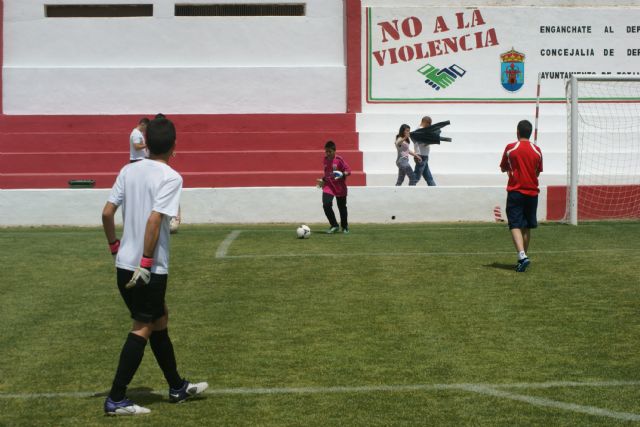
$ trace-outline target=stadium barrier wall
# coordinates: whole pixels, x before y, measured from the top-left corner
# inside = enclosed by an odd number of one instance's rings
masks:
[[[504,186],[486,187],[442,187],[426,188],[404,186],[400,187],[350,187],[348,199],[350,223],[396,223],[421,222],[494,221],[494,206],[500,206],[504,215],[506,196]],[[284,188],[254,188],[184,189],[181,202],[183,220],[185,224],[204,223],[237,224],[248,223],[325,223],[326,219],[322,210],[321,191],[315,188],[288,187]],[[32,226],[55,225],[78,226],[97,226],[101,224],[101,212],[111,190],[105,189],[52,189],[46,190],[0,190],[0,226]],[[542,187],[540,195],[538,215],[542,221],[547,217],[546,187]]]

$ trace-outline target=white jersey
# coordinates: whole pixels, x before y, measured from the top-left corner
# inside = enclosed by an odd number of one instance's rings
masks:
[[[154,261],[151,272],[158,274],[168,274],[170,221],[172,216],[177,216],[178,212],[183,179],[176,171],[166,164],[155,160],[146,159],[141,161],[129,164],[122,168],[111,191],[108,201],[122,207],[123,223],[123,233],[121,239],[121,244],[116,259],[116,267],[132,271],[138,267],[143,253],[146,224],[152,211],[163,214],[158,241],[153,255]]]
[[[417,154],[424,156],[428,156],[430,152],[430,145],[428,144],[418,143],[414,141],[414,152]]]
[[[147,149],[141,149],[139,150],[135,148],[134,143],[137,144],[144,143],[145,141],[144,136],[138,128],[134,128],[130,135],[130,160],[136,160],[143,159],[147,157]]]

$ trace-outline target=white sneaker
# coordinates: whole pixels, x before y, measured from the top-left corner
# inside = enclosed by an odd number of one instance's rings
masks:
[[[184,380],[182,387],[179,389],[169,389],[169,398],[170,402],[175,403],[179,403],[199,394],[203,393],[209,386],[207,382],[194,383]]]
[[[144,408],[136,404],[131,400],[125,399],[119,402],[114,402],[111,398],[107,397],[104,404],[104,410],[106,415],[138,415],[147,414],[151,412],[148,408]]]

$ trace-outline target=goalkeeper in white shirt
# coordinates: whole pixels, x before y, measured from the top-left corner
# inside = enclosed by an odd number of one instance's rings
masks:
[[[206,382],[191,383],[179,375],[172,343],[168,333],[168,311],[165,301],[168,275],[170,218],[177,215],[183,179],[168,163],[175,148],[176,131],[172,122],[164,118],[151,120],[148,125],[146,142],[150,158],[126,165],[120,172],[102,213],[102,223],[111,252],[115,259],[118,288],[133,320],[132,328],[124,343],[110,392],[104,403],[104,412],[109,415],[134,415],[150,413],[149,409],[138,406],[126,397],[126,390],[141,362],[148,341],[169,386],[169,400],[176,403],[201,393],[209,386]],[[121,205],[123,212],[123,232],[121,241],[117,239],[114,219],[116,212]]]

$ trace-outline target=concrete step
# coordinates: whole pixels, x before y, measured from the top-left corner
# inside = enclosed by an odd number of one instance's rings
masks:
[[[533,109],[528,116],[512,114],[494,114],[490,108],[485,114],[475,112],[466,114],[456,113],[431,116],[434,123],[448,120],[452,123],[442,130],[443,135],[453,132],[474,132],[478,133],[496,131],[510,132],[515,135],[517,124],[520,120],[527,119],[534,123],[535,118]],[[364,113],[358,115],[356,121],[358,132],[386,132],[396,134],[402,124],[408,124],[412,130],[418,128],[422,116],[414,113]],[[565,132],[567,125],[566,114],[559,114],[555,115],[544,115],[539,118],[539,132]]]
[[[236,132],[303,131],[355,131],[355,114],[228,114],[206,115],[178,115],[170,114],[166,115],[175,123],[179,138],[181,132]],[[144,116],[151,118],[156,114],[152,112],[138,115],[67,115],[33,116],[24,115],[0,116],[0,129],[4,132],[95,132],[121,130],[130,130],[137,125],[140,118]]]
[[[464,153],[436,152],[432,151],[429,158],[429,166],[432,174],[494,174],[501,175],[499,167],[502,153],[490,152],[474,152]],[[382,172],[396,174],[397,170],[396,162],[396,152],[381,152],[367,151],[363,153],[364,169],[367,174]],[[543,164],[544,171],[554,174],[566,174],[566,155],[562,153],[544,153]],[[416,163],[410,160],[412,166]]]
[[[170,162],[171,166],[179,172],[237,172],[241,171],[254,172],[301,170],[315,170],[322,174],[324,151],[317,150],[277,151],[273,150],[261,151],[248,151],[207,152],[207,151],[178,152]],[[117,172],[129,162],[129,152],[70,153],[60,152],[44,153],[4,153],[0,159],[0,169],[5,173],[60,173]],[[362,153],[355,150],[346,150],[339,152],[354,171],[363,171]]]
[[[302,187],[314,187],[318,178],[322,177],[322,171],[270,171],[268,172],[246,172],[224,173],[202,173],[190,172],[183,174],[184,182],[184,186],[192,188],[199,187],[285,187],[289,186]],[[366,175],[362,172],[357,171],[348,177],[348,186],[366,186]]]
[[[535,125],[535,108],[525,115],[516,112],[503,111],[497,114],[493,108],[486,108],[485,110],[466,113],[458,111],[431,116],[434,123],[448,120],[452,123],[441,130],[443,135],[453,132],[474,132],[478,133],[491,132],[510,132],[515,135],[518,122],[524,119],[528,120]],[[358,114],[356,119],[357,131],[362,132],[384,132],[396,134],[402,124],[407,124],[414,130],[419,127],[422,115],[413,113],[400,112],[388,113],[366,113]],[[604,132],[625,132],[626,125],[636,112],[616,105],[615,108],[608,108],[605,117],[601,111],[607,107],[601,106],[600,110],[582,111],[580,115],[581,122],[589,123],[594,132],[600,129]],[[539,133],[552,132],[561,132],[566,133],[568,124],[566,110],[560,110],[546,111],[542,108],[538,124]]]
[[[185,186],[246,186],[315,185],[315,179],[321,175],[325,141],[330,140],[336,142],[339,152],[354,170],[352,185],[365,185],[362,155],[358,150],[358,136],[355,130],[355,114],[222,114],[218,115],[167,115],[175,123],[178,134],[176,156],[170,163],[185,179]],[[129,134],[141,116],[153,117],[154,113],[136,115],[82,116],[68,115],[46,116],[0,116],[0,171],[0,188],[66,188],[70,179],[95,179],[98,187],[111,187],[118,171],[129,162]]]
[[[313,187],[316,183],[316,179],[322,176],[321,171],[291,171],[249,172],[240,171],[236,172],[189,172],[181,173],[184,180],[183,186],[187,188],[202,187],[278,187],[284,186]],[[68,180],[89,179],[95,180],[95,188],[112,188],[118,172],[71,172],[67,173],[48,173],[44,174],[32,173],[10,173],[0,175],[0,189],[66,188],[69,188]],[[348,179],[349,186],[366,186],[366,175],[361,172],[355,172]]]
[[[453,186],[458,187],[495,186],[506,187],[508,177],[504,174],[484,174],[480,173],[466,174],[437,173],[433,174],[437,187],[449,187]],[[393,173],[382,171],[372,171],[367,173],[367,186],[391,186],[395,185],[397,178],[397,171]],[[540,185],[566,185],[566,175],[550,174],[543,173],[540,177]],[[428,186],[423,178],[417,183],[417,187],[434,188]],[[408,178],[405,177],[404,186],[408,186]]]
[[[433,151],[458,152],[493,151],[501,155],[506,145],[516,140],[516,134],[512,131],[493,131],[491,132],[442,132],[443,136],[451,137],[454,141],[431,145]],[[394,143],[396,134],[392,132],[360,132],[359,137],[359,148],[363,151],[390,151],[395,152]],[[547,132],[539,135],[538,144],[542,149],[544,154],[548,151],[566,151],[567,141],[565,132]]]
[[[283,132],[180,132],[177,141],[177,152],[193,151],[272,150],[323,150],[326,141],[333,140],[337,145],[339,151],[346,150],[358,150],[358,136],[355,132],[337,131],[287,131]],[[52,152],[99,152],[128,150],[130,130],[117,132],[90,132],[86,133],[68,132],[51,133],[45,132],[7,133],[0,134],[0,152],[9,153]]]

